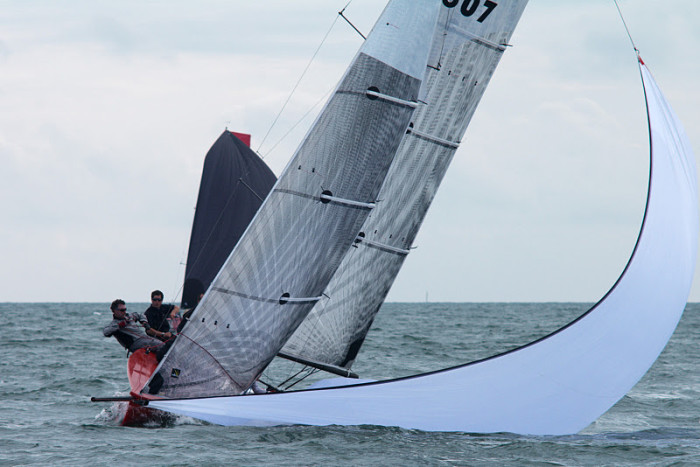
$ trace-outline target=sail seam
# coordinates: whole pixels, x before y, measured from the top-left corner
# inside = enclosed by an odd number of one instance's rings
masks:
[[[459,142],[455,142],[445,139],[430,135],[416,130],[412,128],[408,128],[408,133],[413,135],[419,138],[424,139],[431,142],[446,146],[456,149],[459,148],[460,144]]]

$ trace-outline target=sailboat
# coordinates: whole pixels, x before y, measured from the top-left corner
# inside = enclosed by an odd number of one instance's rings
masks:
[[[486,5],[494,2],[391,0],[329,103],[212,284],[186,329],[140,393],[150,398],[149,407],[225,425],[335,424],[342,425],[372,424],[424,430],[537,434],[567,434],[579,432],[617,402],[646,372],[666,345],[682,314],[693,277],[698,235],[697,183],[694,158],[686,134],[640,57],[638,62],[646,99],[651,147],[651,166],[645,215],[633,254],[618,281],[594,307],[572,322],[535,342],[493,357],[419,375],[378,382],[345,380],[332,386],[260,395],[243,394],[277,352],[349,369],[379,306],[369,298],[365,317],[341,331],[344,340],[324,356],[307,343],[315,337],[303,337],[305,318],[313,329],[339,309],[351,309],[354,296],[343,294],[343,286],[333,285],[336,278],[357,279],[352,266],[375,278],[378,288],[370,293],[380,305],[396,273],[381,276],[386,270],[399,267],[422,220],[424,211],[394,227],[380,216],[401,217],[396,207],[380,215],[383,201],[397,195],[391,178],[408,170],[400,167],[440,148],[442,155],[434,165],[435,177],[410,186],[407,191],[429,190],[418,206],[428,205],[472,113],[463,107],[478,104],[479,90],[460,107],[464,121],[442,122],[443,113],[429,109],[442,93],[457,92],[445,80],[458,65],[447,65],[449,56],[456,62],[505,47],[526,1],[500,2],[488,12]],[[325,137],[329,115],[342,115],[338,93],[393,103],[405,110],[402,129],[388,150],[379,186],[373,185],[369,197],[338,196],[329,185],[321,185],[315,198],[293,185],[317,182],[305,160],[313,158],[316,139]],[[350,227],[356,230],[342,236],[335,264],[328,264],[330,254],[305,249],[313,258],[288,257],[306,246],[307,234],[341,222],[324,212],[314,217],[314,227],[297,231],[291,220],[309,223],[308,200],[318,209],[333,203],[355,212]],[[350,77],[370,58],[401,71],[414,86],[408,97],[375,85],[353,93]],[[255,279],[277,284],[280,298],[240,288],[256,284],[235,274],[244,265]],[[352,258],[369,251],[393,258],[399,265],[362,269]],[[411,44],[412,60],[418,60],[422,70],[404,65],[400,44]],[[278,243],[258,239],[266,226],[277,241],[279,225],[290,226]],[[497,54],[477,62],[484,67],[487,82],[499,59]],[[387,230],[409,227],[398,239],[382,237]],[[343,120],[334,130],[344,132],[358,123]],[[500,22],[501,29],[486,35],[488,21]],[[419,38],[433,37],[428,48],[418,49]],[[289,283],[308,293],[292,295]],[[225,347],[238,346],[231,357]],[[286,208],[297,209],[292,217]]]
[[[226,130],[215,142],[205,156],[204,163],[188,252],[181,304],[182,310],[189,310],[196,306],[200,296],[204,293],[276,181],[275,175],[260,157],[250,149],[251,135]],[[168,423],[173,417],[160,411],[149,409],[142,404],[139,394],[157,366],[155,354],[141,348],[130,356],[126,364],[131,396],[126,398],[92,398],[96,400],[128,401],[120,422],[123,426],[138,426],[151,423]]]
[[[203,297],[192,316],[142,391],[143,395],[168,398],[241,394],[249,389],[316,303],[326,299],[323,293],[368,216],[379,202],[378,195],[393,159],[419,103],[421,84],[431,51],[431,41],[442,5],[432,0],[397,0],[389,4],[379,24],[365,42],[304,140]]]

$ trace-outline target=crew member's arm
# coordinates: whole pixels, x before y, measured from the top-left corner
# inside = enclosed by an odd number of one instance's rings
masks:
[[[103,333],[105,337],[110,337],[116,332],[120,329],[118,325],[118,322],[113,320],[112,322],[103,329]]]
[[[148,321],[143,315],[137,314],[137,318],[140,323],[144,326],[146,334],[153,337],[169,339],[173,335],[169,332],[163,332],[159,331],[152,327],[150,325]]]
[[[126,319],[122,320],[114,320],[107,326],[103,329],[103,333],[105,337],[109,337],[121,329],[125,327],[129,324],[130,317],[127,314]]]
[[[169,332],[162,332],[150,327],[146,329],[146,333],[151,336],[154,337],[163,339],[169,339],[173,335]]]

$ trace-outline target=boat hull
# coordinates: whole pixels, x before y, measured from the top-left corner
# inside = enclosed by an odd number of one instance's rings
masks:
[[[134,400],[128,402],[121,425],[133,427],[160,425],[168,424],[173,422],[176,416],[170,413],[150,407],[143,402],[156,399],[150,396],[139,394],[157,366],[158,363],[154,352],[148,352],[144,349],[139,349],[129,357],[127,365],[127,370],[130,386],[130,395]]]

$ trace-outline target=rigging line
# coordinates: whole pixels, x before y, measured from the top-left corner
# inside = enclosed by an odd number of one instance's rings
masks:
[[[178,298],[183,291],[184,285],[184,276],[187,274],[185,270],[182,274],[182,280],[179,279],[179,275],[175,278],[176,284],[171,287],[171,291],[177,289],[177,291],[172,295],[173,299],[170,304],[175,305],[179,301]],[[187,264],[181,260],[180,262],[180,266]]]
[[[287,391],[297,384],[303,381],[307,378],[318,372],[319,370],[312,368],[308,370],[307,374],[303,376],[298,380],[289,385],[284,389],[287,390]]]
[[[292,131],[306,119],[306,117],[324,101],[326,100],[329,95],[334,90],[331,88],[296,122],[272,147],[268,150],[266,155],[271,154],[283,140],[287,138]],[[258,153],[262,160],[266,157]]]
[[[260,150],[265,141],[276,124],[284,110],[290,101],[296,90],[305,76],[311,65],[329,36],[337,21],[338,17],[336,16],[334,20],[323,39],[317,48],[297,82],[294,86],[290,94],[277,115],[272,124],[263,138],[256,152],[260,153]]]
[[[170,291],[177,290],[172,296],[172,302],[171,304],[175,305],[179,301],[181,301],[181,294],[184,288],[184,282],[186,275],[187,256],[188,254],[189,246],[188,243],[184,250],[180,256],[179,266],[178,270],[180,271],[175,279],[175,284],[171,286]]]
[[[621,10],[617,0],[613,0],[623,24],[626,31],[629,39],[634,49],[638,56],[639,56],[639,50],[636,46],[624,17]]]
[[[344,16],[344,12],[351,2],[349,2],[346,6],[346,7],[341,10],[338,14],[341,17],[360,35],[365,41],[367,38],[348,18]]]
[[[277,385],[280,388],[296,377],[303,372],[306,371],[308,367],[304,366],[296,373]]]
[[[259,378],[258,377],[258,381],[266,386],[267,388],[277,392],[282,392],[282,390],[270,383],[268,383]]]
[[[284,361],[291,364],[289,365],[280,366],[279,363],[281,359],[276,357],[263,371],[258,379],[260,382],[263,377],[269,380],[276,381],[284,380],[282,383],[275,382],[275,389],[277,389],[281,392],[283,392],[282,385],[291,380],[302,371],[306,368],[304,367],[293,375],[297,368],[296,366],[291,365],[292,361]],[[279,369],[273,367],[279,365]]]
[[[445,23],[443,35],[440,52],[437,65],[435,68],[438,70],[440,70],[442,66],[442,60],[444,56],[444,52],[446,41],[448,34],[448,30],[449,24],[451,17],[454,12],[450,9],[447,14],[445,21]]]
[[[201,345],[196,341],[185,334],[182,333],[178,335],[178,338],[185,338],[197,347],[212,359],[223,373],[224,373],[235,386],[239,386],[236,381],[223,366],[206,348]],[[157,367],[153,374],[160,371],[164,362],[166,361],[166,357],[171,353],[172,347],[170,348]],[[151,379],[149,379],[147,384],[150,385]]]
[[[249,184],[245,182],[242,177],[240,179],[239,177],[239,182],[244,186],[256,197],[262,202],[264,201],[264,198],[259,195]]]

